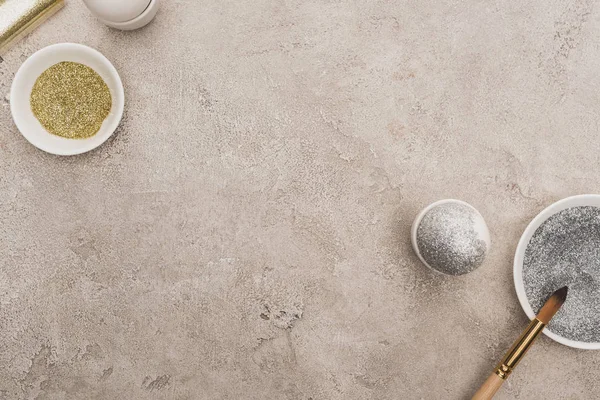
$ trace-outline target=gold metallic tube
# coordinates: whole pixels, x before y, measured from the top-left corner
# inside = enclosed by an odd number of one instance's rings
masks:
[[[4,54],[9,47],[17,41],[29,33],[57,11],[64,5],[64,0],[0,0],[0,55]]]
[[[510,374],[528,350],[533,342],[544,328],[545,324],[536,318],[531,321],[528,327],[505,355],[497,367],[495,373],[501,378],[505,380]]]

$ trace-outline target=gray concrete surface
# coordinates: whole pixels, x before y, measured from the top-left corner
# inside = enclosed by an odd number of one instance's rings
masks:
[[[3,99],[20,64],[37,49],[58,42],[80,42],[99,49],[117,66],[126,85],[127,112],[119,132],[99,150],[69,159],[50,156],[29,145],[13,126],[7,101],[0,100],[0,399],[255,399],[326,400],[349,399],[467,399],[527,321],[512,287],[512,259],[519,236],[529,221],[547,204],[575,193],[599,193],[600,8],[595,1],[413,1],[165,0],[155,22],[143,30],[127,33],[110,30],[93,19],[79,1],[71,0],[62,12],[13,49],[0,65],[0,92]],[[482,268],[464,277],[441,277],[426,270],[411,251],[408,227],[421,206],[448,196],[469,201],[484,214],[492,233],[493,251]],[[591,399],[600,397],[600,353],[569,349],[544,337],[525,359],[497,399]]]

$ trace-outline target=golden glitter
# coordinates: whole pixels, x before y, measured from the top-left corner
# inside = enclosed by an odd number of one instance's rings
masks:
[[[11,45],[30,32],[58,10],[62,8],[64,4],[64,0],[0,0],[0,54],[4,53]]]
[[[73,62],[62,62],[54,65],[41,74],[35,83],[30,98],[31,108],[33,113],[45,129],[52,134],[70,139],[82,139],[91,137],[99,131],[103,122],[110,113],[112,106],[112,99],[109,88],[100,76],[92,69],[82,64]]]

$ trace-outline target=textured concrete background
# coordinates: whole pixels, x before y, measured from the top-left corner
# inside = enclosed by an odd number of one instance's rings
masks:
[[[3,99],[20,64],[40,47],[59,42],[81,42],[103,51],[122,74],[128,100],[125,120],[115,136],[101,148],[84,156],[60,158],[38,151],[21,137],[12,122],[7,101],[0,100],[0,399],[277,399],[310,400],[363,399],[468,399],[527,321],[517,301],[512,282],[512,259],[519,236],[529,221],[545,206],[568,195],[599,192],[600,7],[592,1],[455,1],[166,0],[155,22],[143,30],[127,33],[110,30],[93,19],[79,1],[70,0],[66,9],[14,48],[0,65],[0,92]],[[473,203],[488,220],[494,247],[485,265],[466,277],[435,276],[419,263],[409,244],[409,225],[419,209],[431,202],[449,196]],[[542,337],[497,398],[502,399],[593,399],[600,394],[600,353],[569,349]]]

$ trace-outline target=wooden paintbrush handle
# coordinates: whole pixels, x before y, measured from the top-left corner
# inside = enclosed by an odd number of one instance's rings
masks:
[[[472,398],[472,400],[488,400],[493,398],[502,385],[542,331],[565,301],[569,288],[565,286],[553,293],[545,303],[536,317],[532,320],[527,328],[504,356],[502,360],[493,372]]]
[[[474,400],[488,400],[493,398],[496,393],[500,388],[504,381],[494,371],[487,379],[484,383],[471,399]]]

